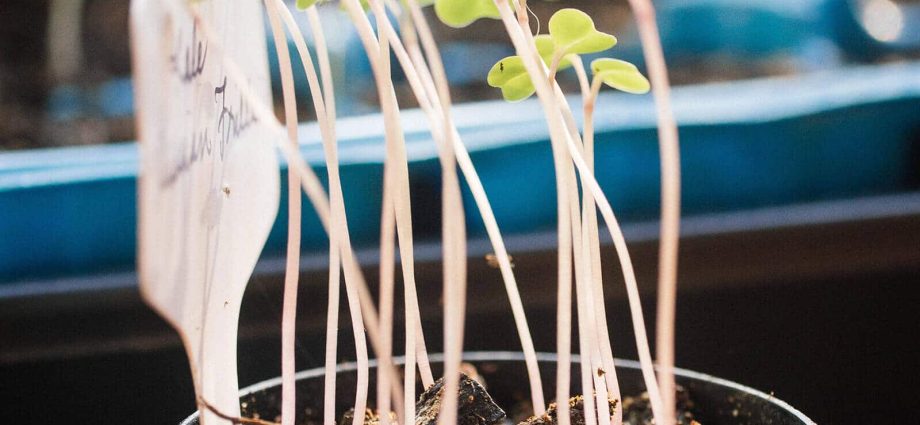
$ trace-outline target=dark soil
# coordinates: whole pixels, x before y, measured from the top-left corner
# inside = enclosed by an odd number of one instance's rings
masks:
[[[460,385],[460,399],[457,424],[462,425],[483,425],[512,424],[502,409],[498,406],[480,383],[462,374]],[[610,399],[610,414],[613,415],[618,408],[624,408],[624,423],[632,425],[654,425],[648,392],[636,397],[625,397],[622,405],[615,399]],[[421,395],[416,405],[416,425],[436,425],[444,390],[444,379],[441,378]],[[701,425],[694,418],[693,409],[694,405],[687,391],[683,387],[678,387],[677,425]],[[557,405],[554,401],[548,407],[546,413],[540,416],[531,416],[517,425],[557,425]],[[585,425],[584,400],[582,394],[569,398],[570,418],[571,425]],[[364,425],[380,425],[380,419],[377,413],[368,408],[365,417]],[[346,412],[338,425],[352,425],[354,414],[353,409]],[[301,425],[319,425],[310,421]],[[395,421],[395,414],[391,413],[391,422]]]
[[[626,397],[622,405],[624,409],[624,423],[632,425],[650,425],[654,424],[647,392],[637,397]],[[683,387],[678,387],[678,405],[677,409],[678,425],[699,425],[694,419],[692,411],[693,403],[689,398],[688,392]],[[518,425],[557,425],[557,406],[555,402],[550,404],[545,414],[541,416],[532,416],[523,421]],[[579,395],[569,399],[570,415],[570,425],[585,425],[584,406],[583,396]],[[611,416],[620,407],[617,400],[610,399],[610,412]]]
[[[364,425],[381,425],[381,416],[371,409],[366,409],[364,417]],[[342,417],[339,422],[339,425],[349,425],[353,424],[354,416],[354,409],[349,409]],[[397,424],[396,420],[397,418],[395,413],[391,411],[389,424]]]
[[[540,416],[532,416],[518,425],[556,425],[558,417],[557,403],[553,402],[549,406],[545,414]],[[571,425],[585,425],[584,404],[584,400],[583,396],[579,395],[569,399],[570,419]],[[610,399],[610,414],[613,415],[618,405],[618,400]]]
[[[638,397],[625,397],[623,402],[624,414],[624,423],[635,424],[649,425],[653,424],[651,408],[649,401],[648,393],[644,392]],[[688,391],[682,387],[677,386],[677,408],[676,413],[678,425],[700,425],[694,419],[694,404]]]

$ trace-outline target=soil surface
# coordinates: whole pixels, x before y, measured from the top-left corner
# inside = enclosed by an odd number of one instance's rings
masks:
[[[652,417],[653,417],[647,391],[643,393],[638,397],[625,397],[623,402],[624,414],[624,423],[634,424],[649,425],[654,424]],[[694,410],[694,404],[688,391],[682,387],[677,386],[677,409],[676,413],[678,425],[700,425],[695,419],[693,412]]]
[[[512,424],[502,409],[494,403],[491,397],[479,383],[463,375],[461,382],[460,404],[458,415],[458,425],[483,425]],[[433,425],[437,423],[437,415],[440,408],[444,382],[442,378],[422,394],[416,406],[416,425]],[[653,417],[647,392],[635,397],[626,397],[622,403],[624,423],[632,425],[654,425]],[[677,425],[702,425],[694,419],[693,409],[694,405],[687,391],[683,387],[678,387]],[[546,413],[540,416],[531,416],[517,425],[557,425],[557,405],[554,401],[548,407]],[[569,399],[570,419],[571,425],[585,425],[584,404],[584,397],[579,395]],[[365,425],[380,425],[380,417],[368,408],[365,418]],[[339,425],[351,425],[354,417],[354,411],[349,409],[340,420]],[[610,399],[610,412],[612,416],[621,405],[618,400]],[[392,422],[395,418],[395,414],[391,413]],[[310,423],[302,425],[319,425]]]
[[[553,402],[549,406],[545,414],[540,416],[532,416],[518,425],[553,425],[557,424],[558,418],[558,407],[557,403]],[[584,402],[583,396],[579,395],[569,399],[570,421],[571,425],[585,425]],[[610,399],[610,414],[613,415],[618,407],[618,400]]]
[[[622,405],[624,412],[623,418],[625,423],[632,425],[654,425],[653,417],[647,392],[637,397],[626,397]],[[678,405],[677,409],[678,425],[700,425],[694,418],[692,411],[693,405],[688,393],[684,388],[678,386]],[[541,416],[533,416],[523,421],[518,425],[557,425],[557,406],[555,402],[550,404],[545,414]],[[584,404],[583,396],[579,395],[569,399],[570,417],[570,425],[585,425]],[[610,414],[613,415],[620,406],[617,400],[610,399]]]

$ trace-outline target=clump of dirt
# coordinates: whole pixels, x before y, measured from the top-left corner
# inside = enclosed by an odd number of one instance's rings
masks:
[[[457,421],[457,425],[495,425],[503,422],[506,416],[505,412],[499,407],[481,384],[467,375],[461,372]],[[421,394],[416,404],[415,425],[435,425],[438,420],[438,414],[441,408],[445,389],[445,381],[442,377]],[[364,417],[364,425],[381,425],[381,420],[379,413],[367,408]],[[338,425],[352,425],[354,420],[354,409],[349,409],[341,418]],[[396,414],[390,411],[389,415],[391,425],[396,423]],[[309,421],[305,425],[315,425]]]
[[[459,398],[457,420],[457,425],[494,425],[502,422],[507,414],[494,401],[483,386],[477,381],[465,374],[461,373],[459,389]],[[416,425],[433,425],[437,423],[437,417],[440,410],[444,392],[445,379],[441,378],[422,393],[416,405]]]

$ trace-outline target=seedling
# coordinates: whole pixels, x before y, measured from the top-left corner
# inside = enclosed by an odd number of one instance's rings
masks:
[[[530,32],[523,4],[518,3],[516,20],[509,4],[502,0],[494,0],[501,18],[518,53],[518,57],[502,59],[490,72],[489,84],[501,87],[505,98],[519,101],[535,92],[539,95],[550,128],[556,166],[559,215],[560,267],[559,341],[567,343],[570,316],[566,301],[571,295],[568,275],[570,250],[574,250],[576,275],[580,288],[585,289],[586,281],[594,281],[595,294],[600,291],[599,276],[599,262],[592,246],[597,239],[590,234],[596,231],[591,219],[594,209],[593,202],[597,201],[616,245],[627,286],[640,357],[653,408],[659,423],[667,423],[664,416],[673,417],[664,411],[653,370],[635,280],[623,237],[609,204],[592,176],[592,171],[582,155],[585,145],[577,146],[580,139],[573,117],[555,81],[555,75],[566,56],[603,50],[615,45],[615,38],[597,31],[589,16],[574,10],[559,11],[550,22],[550,35],[554,44],[552,59],[548,64],[544,54],[539,54],[536,39]],[[632,91],[641,91],[642,81],[632,69],[615,66],[620,62],[597,62],[597,81],[607,81]],[[606,368],[613,371],[609,347],[587,347],[592,342],[583,338],[580,350],[592,360],[588,363],[609,363]],[[574,161],[579,171],[585,193],[590,193],[593,200],[585,202],[585,223],[581,223],[577,208],[577,189],[574,185],[574,173],[570,161]],[[557,381],[557,399],[567,399],[567,366],[562,362],[568,358],[567,346],[559,345],[560,371]],[[618,394],[614,377],[606,385],[594,384],[599,403],[606,403],[602,390],[609,389]],[[579,301],[580,327],[592,306],[584,301]],[[583,373],[582,380],[584,393],[589,393],[590,377]],[[588,91],[584,70],[575,66],[581,76],[583,90]],[[591,410],[589,398],[586,402],[586,419]],[[529,83],[521,74],[522,67],[530,77]],[[595,314],[604,311],[601,303],[594,310]],[[609,342],[607,335],[598,335],[599,340]],[[598,323],[606,322],[604,315],[598,315]],[[589,324],[582,328],[581,334],[591,330]],[[607,423],[602,414],[598,421]],[[614,422],[619,423],[622,419],[614,416]],[[560,418],[568,418],[561,411]],[[612,373],[603,376],[616,376]]]

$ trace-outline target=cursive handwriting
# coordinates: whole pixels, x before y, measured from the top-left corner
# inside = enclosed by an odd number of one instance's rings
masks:
[[[235,140],[240,137],[243,132],[258,121],[247,102],[240,96],[238,102],[228,101],[228,85],[226,75],[219,86],[214,86],[214,121],[210,121],[202,127],[191,128],[178,159],[173,165],[170,171],[161,179],[160,184],[162,188],[171,186],[196,163],[205,159],[210,159],[214,153],[216,136],[218,154],[221,161],[224,159],[230,144]],[[198,105],[198,107],[207,107],[207,105]]]
[[[232,108],[232,106],[228,106],[226,89],[227,87],[227,79],[225,75],[222,85],[215,88],[215,102],[220,103],[220,110],[217,125],[217,132],[220,137],[220,150],[221,158],[223,159],[225,151],[230,142],[239,137],[239,135],[253,124],[258,121],[248,104],[240,94],[237,110]]]
[[[176,42],[176,49],[170,57],[173,72],[184,82],[188,83],[194,80],[199,76],[203,74],[208,54],[208,45],[206,41],[201,41],[198,37],[198,24],[196,23],[192,26],[191,42],[186,46],[182,41],[182,34],[180,33]]]

